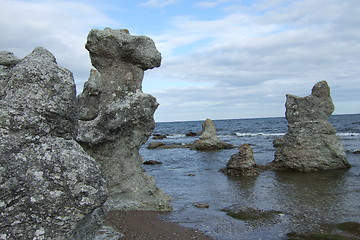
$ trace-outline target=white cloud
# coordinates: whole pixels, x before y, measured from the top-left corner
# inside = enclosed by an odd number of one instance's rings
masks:
[[[213,1],[204,1],[198,2],[194,5],[198,7],[208,8],[212,8],[220,4],[227,2],[234,2],[234,0],[217,0]],[[235,0],[235,2],[239,2],[237,1]]]
[[[89,56],[84,46],[86,41],[86,37],[91,28],[113,24],[115,23],[95,7],[83,3],[68,1],[25,1],[11,0],[13,1],[0,0],[0,26],[2,33],[0,40],[0,44],[1,50],[13,51],[16,56],[21,57],[30,54],[35,47],[41,46],[46,48],[54,54],[60,65],[67,68],[73,72],[79,89],[81,89],[84,81],[88,78],[89,71],[91,67]]]
[[[157,7],[164,7],[178,2],[178,0],[149,0],[141,5],[144,5],[142,6]]]
[[[194,87],[174,89],[163,89],[161,94],[154,93],[162,105],[158,108],[162,115],[176,118],[203,119],[211,115],[217,118],[245,117],[284,115],[283,108],[286,93],[304,96],[309,95],[313,85],[318,81],[327,80],[331,88],[337,113],[353,112],[360,104],[358,93],[360,73],[358,66],[360,55],[360,33],[357,26],[360,14],[360,5],[354,1],[324,0],[315,1],[305,0],[303,1],[272,1],[270,6],[268,1],[260,2],[268,4],[249,6],[253,11],[236,13],[231,11],[227,16],[210,21],[200,20],[189,17],[175,17],[173,23],[174,29],[155,38],[165,50],[163,64],[158,73],[158,78],[202,82],[213,87],[200,90]],[[202,41],[207,38],[203,46],[199,46],[192,52],[181,53],[183,49]],[[253,108],[238,107],[244,102]],[[206,98],[207,104],[202,104]],[[349,103],[348,107],[344,102]],[[219,107],[221,102],[223,107]]]

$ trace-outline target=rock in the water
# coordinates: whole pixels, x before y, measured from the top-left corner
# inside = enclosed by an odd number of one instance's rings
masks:
[[[165,145],[164,143],[157,141],[156,142],[152,142],[148,144],[147,148],[149,149],[153,149],[158,148]]]
[[[167,136],[163,134],[154,134],[152,138],[158,140],[164,139],[168,137]]]
[[[195,203],[192,205],[198,208],[208,208],[211,206],[207,203]]]
[[[248,144],[242,144],[239,149],[239,153],[233,154],[227,164],[225,168],[221,169],[222,172],[229,175],[236,176],[255,176],[259,174],[260,173],[256,164],[254,157],[253,151],[250,145]]]
[[[360,150],[355,150],[354,149],[353,154],[360,154]]]
[[[189,132],[185,134],[187,138],[188,137],[193,137],[197,136],[197,133],[193,132],[189,131],[191,132]]]
[[[78,140],[87,152],[101,164],[102,171],[108,182],[109,196],[105,205],[107,209],[116,210],[167,210],[172,209],[169,202],[170,198],[157,188],[152,177],[143,172],[142,167],[143,161],[139,153],[140,146],[146,142],[155,126],[153,115],[158,105],[154,97],[141,91],[144,70],[160,66],[161,56],[157,50],[154,43],[150,38],[142,36],[131,36],[127,30],[114,30],[107,28],[103,30],[93,30],[89,33],[86,47],[89,51],[92,63],[99,73],[94,74],[84,91],[79,97],[79,106],[84,114],[83,120],[79,122]]]
[[[346,158],[346,155],[340,139],[336,135],[336,131],[327,118],[334,112],[334,106],[330,94],[330,89],[326,81],[320,81],[313,87],[311,95],[304,97],[299,97],[291,95],[287,95],[286,106],[286,118],[288,122],[288,131],[283,138],[274,140],[274,147],[276,148],[275,159],[270,165],[275,168],[302,171],[315,171],[325,169],[338,169],[351,167]]]
[[[155,165],[164,164],[162,162],[154,160],[150,160],[146,161],[142,164],[147,165]]]
[[[50,52],[43,48],[36,48],[31,54],[20,60],[7,52],[0,52],[0,83],[1,87],[0,104],[0,239],[92,239],[102,223],[103,213],[101,206],[105,201],[107,195],[105,179],[102,177],[99,164],[83,150],[81,146],[74,140],[77,127],[77,119],[75,85],[71,72],[57,65],[55,58]]]
[[[227,149],[232,148],[232,145],[225,142],[219,139],[218,138],[216,134],[216,129],[214,124],[212,120],[210,119],[206,119],[206,121],[202,123],[202,130],[198,140],[196,141],[192,144],[192,148],[198,150],[210,150]]]

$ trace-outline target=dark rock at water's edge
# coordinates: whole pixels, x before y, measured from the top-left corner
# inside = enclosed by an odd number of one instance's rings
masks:
[[[284,215],[284,213],[280,211],[274,210],[265,210],[253,208],[246,208],[243,206],[239,204],[235,204],[235,205],[222,209],[222,211],[226,212],[229,216],[239,220],[246,221],[253,221],[254,225],[257,222],[262,223],[268,221],[279,221],[279,218]]]
[[[207,203],[194,203],[193,206],[195,206],[197,208],[208,208],[211,206]]]
[[[92,30],[88,36],[86,47],[90,54],[92,64],[97,70],[92,70],[89,80],[85,85],[83,93],[79,95],[78,102],[81,112],[77,140],[91,156],[100,163],[102,171],[106,178],[109,192],[109,196],[105,204],[106,209],[113,210],[170,210],[169,197],[156,187],[154,179],[142,170],[143,160],[139,153],[140,146],[146,142],[155,126],[153,115],[158,105],[157,100],[152,96],[141,92],[143,78],[145,70],[161,66],[161,55],[157,50],[154,43],[150,38],[143,36],[131,36],[127,30],[113,30],[107,27],[103,30]]]
[[[203,151],[210,150],[229,149],[233,147],[232,145],[225,142],[219,139],[218,138],[216,134],[216,129],[214,124],[212,120],[210,119],[206,119],[206,121],[202,123],[202,130],[198,140],[193,143],[191,147],[192,149],[199,150],[205,150]]]
[[[227,164],[226,167],[221,169],[220,171],[228,175],[233,176],[257,176],[260,172],[260,170],[256,164],[254,157],[253,151],[250,145],[248,144],[244,144],[239,147],[239,153],[233,154]]]
[[[146,165],[155,165],[164,164],[162,162],[154,160],[147,160],[149,161],[144,161],[143,164]]]
[[[360,154],[360,150],[355,150],[354,149],[353,154]]]
[[[150,149],[160,148],[161,147],[165,145],[166,144],[158,141],[155,142],[152,142],[148,144],[147,148]]]
[[[193,132],[189,132],[185,134],[185,136],[190,137],[198,136],[197,135],[197,133]]]
[[[31,54],[20,60],[11,53],[7,52],[0,53],[0,195],[0,239],[92,239],[102,224],[103,212],[102,206],[107,196],[106,182],[101,173],[99,164],[83,150],[81,146],[74,140],[77,129],[77,112],[74,80],[70,71],[57,65],[55,58],[50,52],[43,48],[36,48]]]
[[[350,168],[350,165],[346,158],[346,155],[340,139],[336,135],[336,131],[327,118],[334,112],[334,106],[330,94],[330,89],[326,81],[320,81],[313,87],[311,95],[304,97],[299,97],[291,95],[287,95],[286,105],[286,118],[288,122],[288,131],[283,138],[274,140],[274,147],[276,148],[275,159],[268,167],[277,169],[303,171],[314,171],[330,169]]]
[[[153,134],[153,135],[152,139],[157,140],[159,140],[167,138],[167,136],[162,134]]]

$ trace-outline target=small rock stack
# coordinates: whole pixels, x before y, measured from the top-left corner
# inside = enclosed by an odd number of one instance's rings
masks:
[[[192,144],[191,148],[198,150],[210,150],[227,149],[232,148],[232,145],[225,142],[219,139],[218,138],[216,134],[216,129],[214,124],[212,120],[210,119],[206,119],[206,121],[202,123],[202,130],[200,134],[199,139]]]
[[[228,175],[233,176],[257,176],[260,172],[258,168],[254,159],[254,156],[253,151],[250,145],[248,144],[244,144],[239,147],[239,153],[233,154],[227,164],[225,168],[221,169],[220,171]]]

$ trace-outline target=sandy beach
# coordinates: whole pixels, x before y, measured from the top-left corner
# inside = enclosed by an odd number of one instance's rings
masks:
[[[191,239],[204,240],[212,240],[214,239],[197,230],[183,227],[177,224],[169,222],[164,221],[160,213],[153,211],[111,211],[108,215],[106,221],[106,225],[111,226],[126,236],[119,239],[128,240],[140,239],[149,240],[187,240]]]

